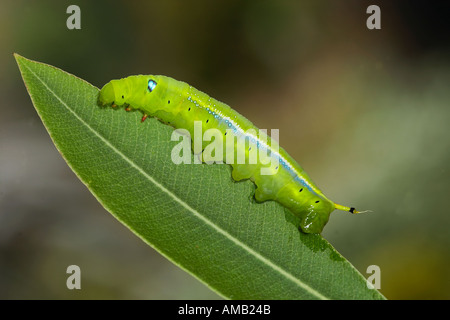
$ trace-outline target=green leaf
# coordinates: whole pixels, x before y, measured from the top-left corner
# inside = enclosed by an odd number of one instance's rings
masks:
[[[324,239],[318,235],[307,235],[297,231],[298,219],[274,201],[255,203],[253,199],[254,185],[250,181],[234,182],[231,177],[231,168],[227,165],[186,164],[177,166],[171,162],[171,150],[178,142],[170,141],[173,129],[153,119],[140,123],[141,113],[97,107],[98,88],[59,69],[15,55],[26,86],[36,109],[57,148],[74,172],[109,212],[139,237],[175,264],[196,277],[225,298],[236,299],[385,299],[377,290],[367,288],[365,278]]]

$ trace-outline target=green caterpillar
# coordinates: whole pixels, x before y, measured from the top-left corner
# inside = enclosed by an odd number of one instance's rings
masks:
[[[193,138],[194,132],[194,121],[200,121],[206,129],[213,128],[218,129],[224,139],[228,132],[233,132],[235,136],[243,138],[234,142],[234,150],[244,147],[247,161],[252,153],[265,146],[278,161],[276,165],[259,162],[253,163],[231,163],[232,169],[232,176],[235,181],[249,179],[256,184],[255,198],[258,202],[273,200],[278,202],[300,218],[300,229],[306,233],[321,233],[329,219],[330,213],[336,209],[350,212],[355,214],[359,212],[352,207],[348,207],[336,204],[327,198],[313,182],[307,174],[293,158],[282,148],[275,149],[276,143],[268,137],[266,142],[262,136],[247,135],[248,129],[259,131],[251,122],[227,105],[212,98],[200,91],[185,83],[165,76],[143,75],[137,75],[118,80],[113,80],[105,85],[99,93],[98,103],[102,106],[111,105],[112,107],[125,106],[127,111],[137,109],[143,112],[142,122],[149,116],[156,117],[165,123],[177,128],[186,129]],[[229,146],[224,148],[223,161],[231,150]],[[262,168],[271,170],[272,174],[262,174]],[[249,147],[244,144],[250,140]]]

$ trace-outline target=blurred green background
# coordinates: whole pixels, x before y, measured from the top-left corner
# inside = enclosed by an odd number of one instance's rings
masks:
[[[369,264],[381,267],[381,292],[389,299],[450,299],[449,211],[447,204],[450,188],[450,29],[448,25],[449,5],[441,1],[279,1],[41,1],[0,0],[0,90],[2,101],[0,108],[0,299],[215,299],[219,297],[196,279],[176,267],[149,247],[106,212],[69,168],[56,150],[32,106],[13,56],[14,51],[28,58],[54,65],[99,87],[112,79],[135,74],[163,74],[185,81],[236,109],[261,128],[280,129],[280,144],[299,162],[323,191],[336,202],[375,212],[354,216],[336,210],[322,235],[365,276]],[[80,266],[82,274],[82,290],[67,290],[66,285],[66,267],[72,264]],[[381,7],[381,30],[368,30],[366,7],[375,3]],[[71,3],[81,7],[81,30],[68,30],[66,9]]]

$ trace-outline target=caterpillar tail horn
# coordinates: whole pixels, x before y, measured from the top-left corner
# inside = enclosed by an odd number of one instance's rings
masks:
[[[335,204],[335,208],[338,210],[349,212],[353,214],[357,214],[361,213],[372,212],[371,210],[359,211],[352,207],[343,206],[338,204]]]

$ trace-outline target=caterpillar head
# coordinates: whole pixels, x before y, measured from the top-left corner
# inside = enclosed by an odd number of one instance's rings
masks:
[[[100,91],[98,99],[98,104],[101,106],[112,105],[112,104],[120,106],[124,104],[126,100],[126,98],[129,94],[129,90],[127,90],[128,86],[124,85],[125,78],[121,80],[113,80],[106,84]]]
[[[114,90],[113,86],[110,81],[102,88],[99,94],[98,100],[98,104],[101,106],[106,106],[104,105],[112,104],[114,100],[115,95],[114,94]]]
[[[154,104],[161,104],[161,98],[160,94],[156,92],[157,83],[160,81],[161,76],[130,76],[130,77],[118,80],[113,80],[106,84],[100,91],[98,98],[98,104],[101,106],[108,106],[106,105],[118,106],[127,105],[133,108],[141,109],[143,111],[150,101]],[[159,92],[164,91],[165,90],[159,90]]]

